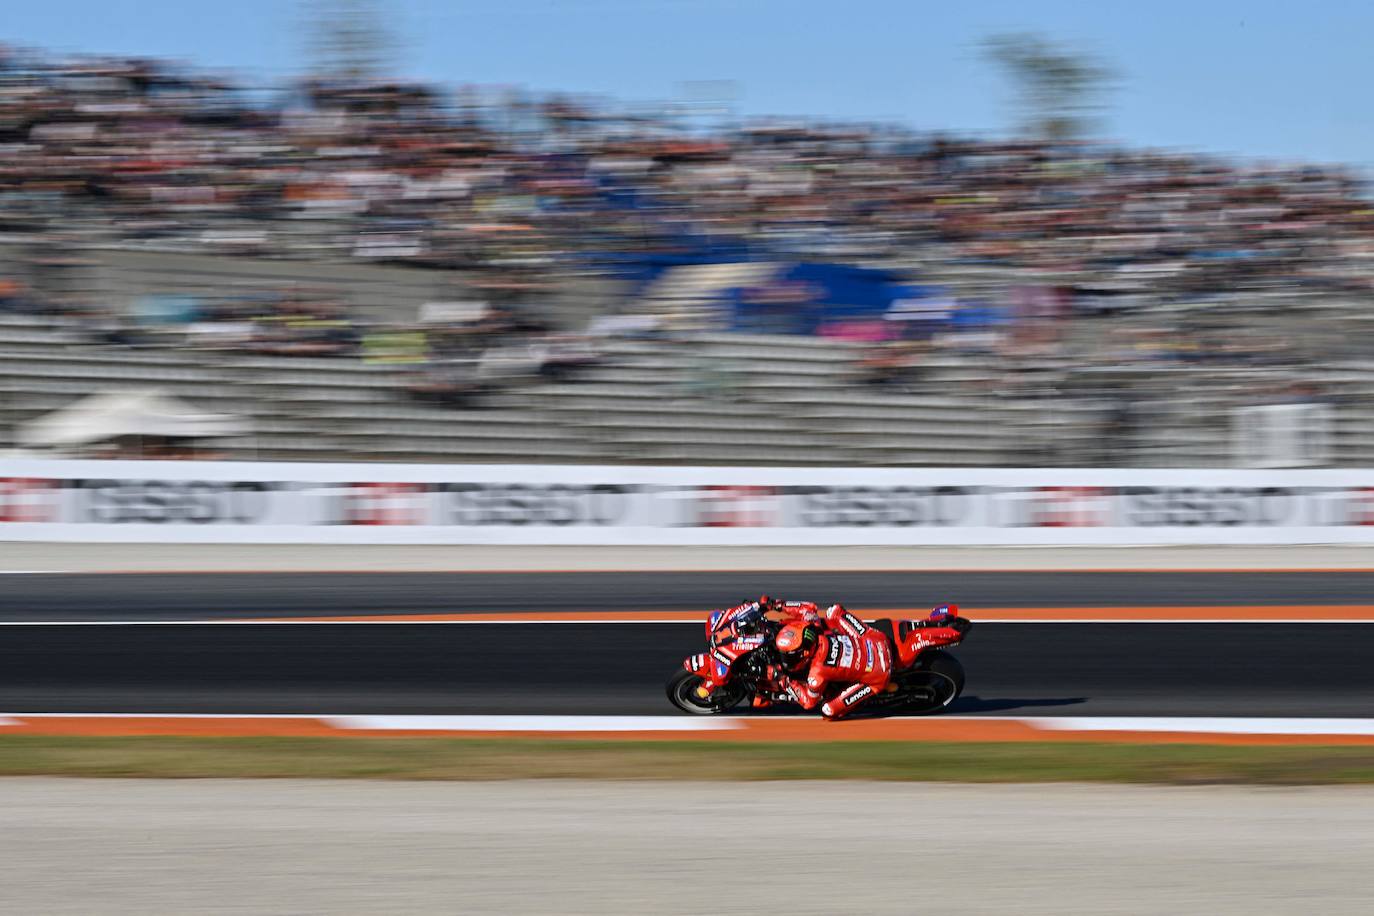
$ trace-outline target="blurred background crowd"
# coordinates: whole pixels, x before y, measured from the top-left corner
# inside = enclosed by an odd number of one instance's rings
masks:
[[[165,61],[64,56],[0,47],[0,313],[65,323],[66,339],[115,346],[344,360],[404,370],[394,385],[415,400],[451,408],[481,406],[480,394],[521,379],[561,385],[600,365],[605,383],[643,384],[610,341],[658,342],[692,378],[677,390],[747,400],[753,369],[782,378],[817,352],[778,343],[785,334],[835,345],[815,388],[849,386],[878,401],[948,394],[952,387],[989,399],[1029,398],[1046,407],[1035,446],[1001,448],[970,463],[1083,461],[1082,449],[1054,447],[1054,424],[1121,447],[1098,461],[1207,461],[1131,440],[1190,409],[1203,428],[1213,413],[1264,404],[1317,403],[1346,410],[1358,440],[1362,384],[1348,362],[1370,356],[1363,306],[1374,292],[1374,204],[1354,171],[1331,166],[1263,164],[1114,146],[1053,132],[1019,141],[964,138],[888,125],[736,123],[523,90],[439,86],[333,76],[263,91]],[[755,340],[768,359],[742,369],[684,343],[716,332]],[[864,461],[942,464],[933,451],[893,446]],[[387,285],[424,287],[413,295],[361,292]],[[134,253],[162,258],[154,268],[127,266]],[[343,277],[326,265],[391,272]],[[206,258],[243,265],[206,273]],[[629,448],[611,457],[655,459]],[[17,424],[28,406],[10,401]]]
[[[1368,289],[1369,278],[1350,267],[1374,255],[1374,210],[1353,173],[1331,167],[1239,165],[1205,157],[1111,148],[1088,142],[962,140],[888,126],[826,127],[779,123],[711,130],[667,112],[657,117],[514,90],[308,80],[268,96],[160,61],[50,57],[0,48],[0,225],[6,232],[57,232],[73,240],[162,241],[212,250],[305,258],[340,255],[447,268],[499,268],[532,273],[602,264],[622,254],[744,248],[760,258],[831,258],[905,266],[998,265],[1046,271],[1095,270],[1194,294],[1298,282]]]

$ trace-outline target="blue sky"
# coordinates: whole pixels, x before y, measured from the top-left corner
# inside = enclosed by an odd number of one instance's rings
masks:
[[[951,3],[887,0],[389,0],[403,44],[401,75],[449,83],[521,84],[531,88],[600,93],[631,101],[676,98],[687,81],[729,80],[739,87],[738,109],[747,114],[813,115],[846,119],[892,119],[922,128],[991,132],[1004,131],[1012,121],[1006,86],[977,50],[981,38],[996,31],[1033,30],[1089,48],[1113,63],[1123,80],[1112,100],[1106,134],[1134,145],[1175,147],[1261,158],[1337,161],[1374,165],[1374,43],[1374,3],[1324,0],[1303,3],[1256,0],[1156,0],[1150,3],[975,0]],[[305,38],[298,0],[8,0],[0,25],[0,41],[66,50],[170,56],[264,80],[300,70]]]

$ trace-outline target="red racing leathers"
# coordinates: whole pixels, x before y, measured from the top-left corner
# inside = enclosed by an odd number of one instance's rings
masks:
[[[796,618],[813,621],[825,627],[804,678],[799,680],[785,674],[780,679],[794,700],[805,709],[812,710],[819,704],[823,716],[829,719],[842,718],[885,689],[894,669],[888,638],[867,625],[855,615],[836,604],[817,616],[814,604],[808,609],[798,603],[788,603],[787,610],[797,606]],[[848,685],[830,700],[822,703],[827,690],[839,684]]]

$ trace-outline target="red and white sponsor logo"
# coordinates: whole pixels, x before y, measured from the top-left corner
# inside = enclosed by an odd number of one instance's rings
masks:
[[[0,478],[0,523],[45,523],[55,521],[57,487],[54,480],[40,478]]]
[[[1352,489],[1349,494],[1348,524],[1356,526],[1369,526],[1374,525],[1374,488],[1366,487]]]
[[[843,702],[846,707],[854,705],[874,693],[872,686],[865,685],[856,690],[848,691],[843,695]]]
[[[1033,506],[1032,524],[1038,527],[1099,527],[1108,525],[1111,517],[1111,498],[1106,487],[1039,487]]]
[[[776,495],[773,487],[757,486],[705,486],[698,491],[698,525],[702,527],[772,527],[776,520]]]
[[[358,483],[353,485],[348,494],[346,522],[351,525],[405,526],[423,524],[425,512],[425,485],[418,483]]]

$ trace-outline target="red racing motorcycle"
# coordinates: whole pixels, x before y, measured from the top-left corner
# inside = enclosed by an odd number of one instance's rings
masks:
[[[709,651],[688,657],[666,686],[667,699],[682,712],[700,715],[723,714],[757,697],[773,705],[791,702],[775,675],[782,665],[773,641],[782,623],[769,617],[756,607],[743,607],[725,611],[711,611],[705,625]],[[936,627],[925,628],[920,621],[881,619],[869,624],[889,639],[893,649],[891,657],[897,664],[896,642],[900,640],[916,653],[911,663],[894,671],[887,690],[865,704],[865,711],[917,715],[941,713],[961,695],[965,681],[964,669],[956,657],[943,650],[960,644],[972,627],[972,620],[952,616]]]

